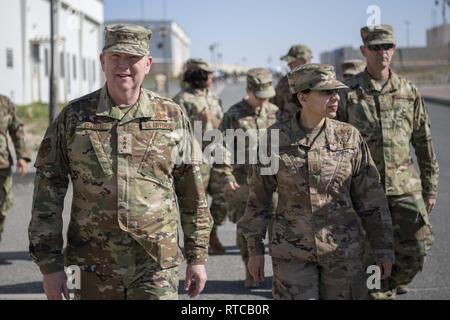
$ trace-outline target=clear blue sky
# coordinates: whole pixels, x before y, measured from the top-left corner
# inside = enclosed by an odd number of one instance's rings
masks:
[[[317,62],[321,52],[347,45],[360,46],[359,30],[368,20],[367,7],[375,4],[381,8],[381,22],[393,25],[398,44],[402,47],[407,45],[407,29],[405,20],[410,20],[410,46],[424,46],[426,42],[426,29],[442,23],[441,7],[435,7],[434,0],[324,0],[320,1],[290,0],[123,0],[105,0],[105,20],[118,19],[160,19],[164,18],[176,21],[187,33],[191,39],[191,56],[210,59],[209,45],[213,43],[219,43],[218,51],[222,53],[224,63],[243,63],[250,67],[261,66],[266,68],[270,57],[273,62],[272,66],[278,65],[280,56],[286,53],[291,44],[304,43],[311,47]]]

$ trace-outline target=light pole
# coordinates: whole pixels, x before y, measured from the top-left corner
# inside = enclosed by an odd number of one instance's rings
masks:
[[[55,0],[50,0],[50,62],[49,93],[49,123],[51,124],[56,117],[57,113],[57,108],[56,93],[57,91],[54,71],[55,51],[54,17],[55,11]]]
[[[410,22],[409,20],[405,20],[406,28],[407,35],[406,38],[407,43],[407,47],[410,47]]]
[[[164,26],[163,26],[159,29],[159,33],[161,37],[162,41],[162,42],[159,47],[162,48],[163,52],[163,67],[164,73],[166,77],[165,86],[165,91],[168,96],[169,94],[169,75],[167,57],[167,51],[166,38],[169,34],[169,30]]]
[[[216,49],[219,45],[219,43],[214,43],[210,45],[209,48],[211,55],[211,63],[215,68],[216,60],[215,51]]]

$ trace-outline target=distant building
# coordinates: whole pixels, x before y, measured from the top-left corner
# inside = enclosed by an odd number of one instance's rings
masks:
[[[450,25],[445,25],[427,30],[427,47],[418,47],[398,48],[392,62],[392,68],[397,72],[405,76],[416,84],[421,85],[450,84]],[[359,48],[357,49],[350,47],[344,47],[332,51],[321,53],[321,62],[336,66],[338,76],[341,76],[341,64],[347,59],[364,59],[361,54]]]
[[[440,26],[427,30],[427,47],[448,46],[450,43],[450,24],[445,24]]]
[[[49,99],[50,43],[50,0],[0,0],[0,67],[0,93],[7,95],[18,104],[27,104],[37,102],[47,103]],[[56,0],[55,31],[57,42],[55,57],[55,72],[58,88],[58,98],[59,102],[65,102],[83,95],[102,86],[101,69],[98,57],[102,47],[103,0]]]
[[[171,78],[178,77],[182,71],[183,65],[190,57],[190,48],[191,40],[181,26],[174,21],[156,20],[113,20],[105,22],[105,24],[112,24],[121,23],[142,25],[152,30],[153,34],[150,43],[151,56],[153,57],[153,64],[150,73],[150,77],[153,77],[157,74],[162,74],[167,75]]]
[[[344,61],[354,59],[364,59],[359,49],[355,49],[351,47],[342,47],[329,52],[325,52],[320,55],[321,64],[323,63],[335,66],[336,72],[338,77],[342,79],[342,70],[341,66]]]

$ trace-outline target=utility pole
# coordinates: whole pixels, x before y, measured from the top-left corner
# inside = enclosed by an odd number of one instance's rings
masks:
[[[57,88],[55,78],[55,39],[54,24],[55,4],[56,0],[50,0],[50,63],[49,98],[49,123],[51,124],[56,117],[57,113],[57,105],[56,96]]]
[[[406,37],[407,47],[410,47],[410,22],[409,20],[405,20],[406,28],[407,35]]]

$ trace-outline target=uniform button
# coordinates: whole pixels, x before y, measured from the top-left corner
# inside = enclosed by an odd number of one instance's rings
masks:
[[[317,163],[313,163],[311,168],[313,173],[318,173],[320,170],[320,168],[318,164]]]

